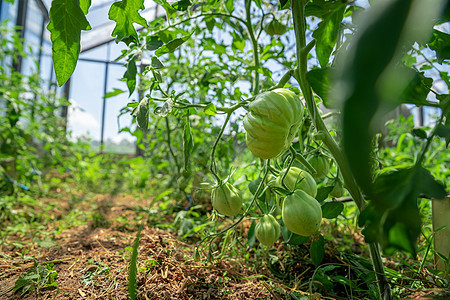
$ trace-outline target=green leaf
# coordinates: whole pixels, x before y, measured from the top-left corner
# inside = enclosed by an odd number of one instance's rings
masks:
[[[188,0],[181,0],[172,4],[172,7],[177,10],[180,11],[186,11],[188,8],[192,3]]]
[[[323,67],[327,66],[330,56],[337,41],[339,34],[340,29],[340,25],[343,19],[346,5],[339,5],[334,12],[325,16],[322,21],[318,24],[318,28],[313,32],[313,36],[316,40],[316,52],[320,65]]]
[[[163,78],[160,72],[157,70],[152,69],[151,71],[152,71],[153,76],[156,80],[157,82],[161,83],[163,82]]]
[[[189,159],[191,154],[194,147],[193,137],[191,131],[189,119],[189,115],[187,115],[186,119],[187,117],[186,123],[184,127],[183,142],[184,163],[184,167],[186,170],[189,169]]]
[[[287,242],[288,244],[293,245],[301,245],[308,241],[309,239],[309,237],[301,236],[291,232],[291,234],[289,240]]]
[[[253,218],[253,220],[250,227],[248,231],[248,245],[251,249],[254,245],[256,240],[255,229],[256,225],[256,222]]]
[[[136,299],[137,277],[138,265],[137,267],[138,252],[138,248],[140,243],[140,239],[142,228],[143,230],[143,226],[142,223],[139,227],[135,240],[132,254],[129,267],[128,289],[128,294],[131,300],[135,300]]]
[[[324,248],[324,240],[323,236],[319,234],[312,242],[310,248],[310,256],[313,262],[316,267],[319,266],[323,259],[325,251]]]
[[[324,186],[319,188],[316,196],[316,200],[319,202],[323,202],[328,197],[329,193],[333,190],[334,186]]]
[[[85,15],[89,14],[88,13],[88,11],[91,5],[91,0],[80,0],[80,7]]]
[[[165,45],[158,49],[155,53],[155,55],[160,56],[164,54],[172,52],[181,45],[189,39],[191,35],[189,35],[182,38],[178,38],[173,40],[169,42]]]
[[[226,0],[225,5],[225,9],[226,7],[227,12],[231,14],[234,10],[234,1],[232,0]]]
[[[206,107],[205,109],[205,113],[208,115],[216,115],[217,113],[216,107],[213,103],[209,103]]]
[[[331,219],[335,218],[342,212],[344,208],[344,204],[342,202],[334,201],[332,202],[327,202],[325,203],[321,206],[322,210],[322,217],[324,218]]]
[[[412,134],[420,138],[425,140],[427,139],[427,135],[426,131],[420,128],[415,128],[412,130]]]
[[[133,55],[126,65],[127,69],[127,71],[125,72],[123,77],[125,78],[127,86],[129,91],[129,95],[131,96],[135,89],[136,83],[137,68],[136,67],[136,59],[138,59],[134,56]]]
[[[338,64],[341,63],[340,73],[336,75],[336,96],[343,104],[343,146],[351,168],[358,183],[369,196],[373,195],[372,188],[372,178],[370,166],[370,156],[374,132],[371,132],[372,120],[380,105],[379,92],[375,90],[380,76],[390,62],[399,46],[402,32],[412,1],[406,0],[394,0],[392,1],[384,1],[372,6],[360,19],[366,22],[360,25],[361,29],[351,42],[349,48],[343,49],[343,54],[338,57]]]
[[[428,45],[429,45],[430,49],[435,50],[438,62],[441,63],[445,60],[448,60],[450,57],[450,35],[447,33],[438,30],[434,30],[432,38]]]
[[[313,90],[322,100],[325,106],[329,108],[329,99],[328,99],[330,92],[330,81],[329,76],[330,72],[330,68],[317,68],[313,69],[307,73],[307,78]]]
[[[157,69],[163,68],[164,66],[162,62],[155,56],[154,55],[151,59],[151,67]]]
[[[113,3],[109,11],[109,19],[115,21],[116,25],[111,36],[116,37],[116,42],[123,41],[128,45],[132,41],[130,40],[138,41],[138,36],[133,24],[136,23],[141,25],[145,27],[147,24],[146,20],[139,15],[138,11],[144,9],[144,0],[121,0]]]
[[[156,114],[161,117],[165,117],[170,113],[173,111],[174,101],[174,99],[172,98],[168,98],[165,102],[162,107],[158,107],[155,111]]]
[[[50,31],[50,36],[52,43],[52,52],[54,67],[58,84],[61,87],[70,77],[74,71],[80,52],[80,42],[81,30],[87,30],[91,29],[90,25],[85,16],[77,1],[53,0],[49,13],[50,21],[46,28]]]
[[[111,92],[107,92],[104,97],[106,100],[106,98],[110,98],[116,96],[125,92],[125,91],[120,89],[114,88],[115,89]]]
[[[149,106],[148,108],[149,100],[146,96],[140,102],[133,112],[133,114],[136,118],[137,125],[144,131],[148,131]]]
[[[158,49],[164,44],[162,40],[161,40],[159,36],[147,36],[146,39],[146,49],[150,51],[153,51]]]
[[[363,233],[367,242],[376,242],[380,243],[387,254],[391,254],[397,249],[407,251],[414,255],[416,254],[416,242],[421,230],[421,220],[417,203],[418,196],[422,194],[426,196],[437,199],[442,199],[446,196],[446,192],[443,186],[435,180],[429,171],[419,166],[397,170],[390,173],[384,173],[375,180],[374,187],[376,193],[371,202],[361,213],[359,219],[359,226],[365,226]]]
[[[412,78],[402,93],[399,100],[400,103],[405,103],[414,104],[418,106],[421,105],[425,105],[429,104],[427,97],[431,89],[433,83],[433,79],[424,76],[424,72],[420,73],[410,69],[403,70],[405,75]]]
[[[290,6],[290,2],[287,0],[279,0],[279,10],[288,9]]]

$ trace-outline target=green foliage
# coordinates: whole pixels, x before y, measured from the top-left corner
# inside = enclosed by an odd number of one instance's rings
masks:
[[[17,292],[21,291],[21,296],[31,291],[35,290],[39,293],[45,289],[49,289],[57,288],[57,284],[56,279],[58,277],[58,273],[55,271],[53,263],[42,263],[36,261],[33,267],[29,269],[27,273],[19,276],[15,283],[13,291]]]
[[[116,42],[123,41],[128,45],[131,41],[138,42],[138,36],[133,24],[136,23],[143,26],[147,26],[147,21],[139,15],[138,11],[145,8],[143,0],[132,1],[126,0],[118,1],[112,4],[108,15],[110,19],[115,21],[116,25],[111,36],[116,37]]]
[[[207,259],[212,260],[214,255],[225,257],[229,245],[234,245],[241,239],[231,231],[247,218],[255,219],[263,214],[279,215],[276,199],[292,192],[273,184],[282,170],[294,167],[315,171],[318,194],[310,202],[331,222],[343,221],[350,208],[339,201],[325,201],[335,195],[330,182],[342,182],[361,213],[359,221],[372,255],[374,270],[367,266],[367,261],[345,256],[345,269],[337,265],[319,265],[327,259],[325,250],[327,243],[322,235],[323,227],[309,244],[307,238],[294,234],[282,223],[281,230],[288,264],[269,252],[267,256],[268,269],[283,280],[290,277],[289,270],[297,261],[293,249],[309,247],[310,261],[317,267],[309,288],[333,295],[344,294],[353,298],[353,293],[370,298],[382,297],[373,291],[364,294],[364,289],[375,289],[373,282],[377,281],[384,298],[389,291],[377,245],[381,244],[389,256],[399,249],[416,255],[421,224],[421,197],[444,198],[448,170],[442,166],[449,159],[439,152],[449,144],[449,96],[433,91],[433,81],[438,77],[450,86],[447,73],[439,70],[435,63],[448,63],[448,34],[433,28],[437,21],[442,22],[441,1],[378,1],[365,11],[352,2],[332,1],[280,1],[277,8],[263,1],[209,1],[199,4],[184,0],[169,3],[165,0],[156,1],[166,11],[166,19],[156,19],[147,23],[139,14],[143,1],[131,2],[124,0],[112,4],[109,17],[117,22],[112,36],[129,46],[120,57],[126,59],[124,78],[130,95],[137,89],[138,98],[123,108],[121,113],[133,115],[132,125],[122,129],[136,137],[146,159],[136,159],[136,165],[148,163],[153,167],[141,172],[135,180],[137,186],[146,187],[146,181],[163,173],[170,176],[159,184],[169,189],[160,198],[171,195],[180,200],[173,210],[177,217],[170,227],[186,238],[198,232],[202,237],[198,245],[208,248]],[[292,128],[296,141],[283,148],[277,157],[262,161],[251,156],[244,144],[242,118],[262,93],[282,87],[302,97],[307,112],[299,114],[299,128]],[[219,229],[220,217],[214,213],[207,223],[195,209],[210,207],[209,196],[199,197],[206,187],[218,186],[228,180],[237,183],[233,189],[242,187],[243,205],[226,215],[238,215],[232,224]],[[383,131],[384,142],[378,134],[387,112],[403,104],[436,107],[441,115],[431,127],[416,128],[408,123],[387,134]],[[293,24],[285,35],[263,30],[271,18]],[[275,131],[261,137],[269,147],[282,136],[283,131],[258,127]],[[95,170],[101,166],[95,159],[91,169],[82,174],[94,185],[99,178]],[[247,244],[255,248],[255,222],[248,231]],[[270,108],[271,114],[257,116],[264,125],[277,110]],[[321,104],[341,110],[322,115]],[[149,28],[138,33],[133,29],[136,23]],[[424,51],[436,51],[436,58],[429,60]],[[309,159],[320,154],[324,160],[319,164]],[[145,60],[152,63],[141,70],[136,67]],[[19,119],[15,112],[10,115],[11,125]],[[285,110],[279,119],[288,120],[289,113]],[[426,75],[430,69],[436,69],[439,75]],[[224,234],[221,251],[217,241]],[[357,23],[352,19],[357,11],[359,15]],[[382,148],[383,142],[396,148]],[[136,289],[130,282],[130,296]],[[83,12],[89,6],[83,1]],[[281,204],[284,217],[286,204]],[[275,109],[282,102],[274,101]],[[317,27],[311,26],[317,17]],[[431,90],[437,99],[429,96]],[[236,10],[239,3],[244,9]]]
[[[83,10],[81,9],[79,1],[53,0],[49,13],[50,21],[47,27],[51,34],[52,48],[52,52],[55,72],[59,86],[62,86],[70,77],[75,69],[80,51],[80,39],[82,30],[90,30],[91,28],[85,16],[85,12],[89,6],[87,1],[82,1]]]

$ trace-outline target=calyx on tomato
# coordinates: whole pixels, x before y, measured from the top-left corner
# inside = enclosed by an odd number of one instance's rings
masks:
[[[299,128],[303,115],[303,105],[299,97],[294,93],[287,89],[279,88],[258,95],[254,101],[249,104],[249,112],[244,118],[243,122],[246,133],[246,143],[250,151],[259,158],[268,159],[274,158],[285,152],[289,147],[293,139]]]
[[[242,197],[240,191],[230,183],[226,182],[219,185],[212,190],[212,196],[211,194],[212,203],[213,207],[220,213],[226,216],[235,216],[240,212],[242,204]]]
[[[330,169],[330,161],[328,157],[322,154],[314,154],[310,156],[309,156],[307,160],[316,171],[317,172],[310,174],[316,179],[322,178],[324,177],[329,173]]]
[[[307,171],[300,169],[296,167],[291,167],[286,175],[284,179],[284,185],[290,190],[299,189],[304,191],[311,196],[314,197],[317,195],[317,187],[316,183],[314,179]],[[281,180],[286,172],[288,169],[284,169],[280,174],[276,182],[278,187],[283,187]]]
[[[265,32],[271,36],[276,35],[280,35],[284,34],[287,30],[287,26],[278,21],[276,18],[273,18],[272,21],[267,24],[264,28]]]
[[[309,236],[315,233],[319,228],[321,223],[322,215],[321,207],[317,200],[310,196],[305,192],[301,190],[297,190],[291,195],[287,196],[283,203],[282,212],[282,219],[287,228],[294,233],[303,236]]]
[[[280,226],[276,219],[271,215],[264,215],[259,221],[256,225],[255,230],[255,235],[259,242],[266,246],[270,246],[275,243],[278,239],[280,235],[280,230],[281,232]]]

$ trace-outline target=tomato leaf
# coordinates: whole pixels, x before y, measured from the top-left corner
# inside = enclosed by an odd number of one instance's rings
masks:
[[[376,195],[372,200],[369,206],[362,211],[359,220],[359,226],[365,226],[363,232],[367,242],[376,242],[381,243],[386,254],[391,254],[397,249],[407,251],[414,255],[416,254],[416,240],[420,233],[421,224],[421,220],[417,203],[418,196],[422,194],[435,199],[442,199],[446,196],[446,192],[443,186],[435,180],[429,171],[419,166],[410,168],[402,169],[380,175],[375,181],[374,186]]]
[[[412,134],[420,138],[425,140],[427,139],[427,135],[426,131],[420,128],[415,128],[412,130]]]
[[[448,60],[450,57],[450,35],[447,33],[438,30],[434,30],[432,38],[428,45],[429,45],[430,49],[435,50],[438,62],[441,63],[445,60]]]
[[[290,6],[289,7],[290,3],[288,0],[280,0],[279,3],[279,10],[288,9]]]
[[[217,113],[216,107],[213,103],[209,103],[205,109],[205,113],[208,115],[216,115]]]
[[[250,227],[248,231],[248,245],[251,249],[254,245],[256,240],[255,229],[256,225],[256,222],[257,221],[253,220]]]
[[[402,93],[399,100],[400,103],[405,103],[414,104],[418,106],[421,105],[428,105],[427,97],[430,92],[433,83],[433,79],[424,76],[423,72],[420,73],[412,70],[413,69],[405,69],[404,72],[410,74],[406,75],[412,78]]]
[[[322,210],[322,216],[323,218],[332,219],[336,218],[343,210],[344,209],[344,205],[342,202],[334,201],[332,202],[327,202],[325,203],[321,206]]]
[[[146,49],[150,51],[153,51],[158,49],[164,44],[160,38],[159,36],[147,36],[146,39]]]
[[[173,40],[169,42],[165,45],[158,49],[155,53],[155,55],[160,56],[164,54],[172,52],[189,39],[191,35],[189,35],[182,38],[178,38]]]
[[[127,69],[123,76],[126,81],[127,86],[129,91],[129,97],[134,92],[136,84],[136,74],[137,76],[136,60],[137,58],[133,55],[127,63],[126,66]]]
[[[328,107],[330,105],[328,97],[330,93],[330,82],[329,78],[330,68],[317,68],[313,69],[307,73],[307,78],[313,90],[322,100],[325,106]]]
[[[188,0],[181,0],[172,4],[172,7],[177,10],[180,11],[186,11],[188,8],[192,3]]]
[[[327,198],[329,194],[333,189],[335,187],[331,186],[323,186],[325,187],[320,187],[318,190],[316,197],[315,197],[318,202],[322,202]]]
[[[380,101],[374,88],[380,75],[390,62],[396,51],[401,35],[403,26],[406,21],[411,2],[407,0],[397,0],[384,2],[375,9],[375,5],[366,12],[366,17],[361,19],[369,20],[366,24],[362,24],[359,32],[351,43],[350,50],[346,49],[344,54],[337,59],[345,58],[341,71],[337,76],[337,97],[341,96],[344,104],[343,109],[343,146],[353,172],[358,183],[369,196],[373,194],[371,190],[372,177],[369,163],[372,143],[371,121],[377,111]],[[344,86],[351,87],[344,91]]]
[[[163,68],[164,66],[162,62],[155,56],[154,55],[151,59],[151,67],[157,69]]]
[[[110,98],[116,96],[125,92],[125,91],[120,89],[114,88],[115,89],[111,92],[107,92],[104,97],[106,100],[106,98]]]
[[[145,131],[149,128],[148,127],[149,107],[148,109],[149,99],[145,96],[140,102],[133,112],[133,114],[136,118],[137,125],[144,131]]]
[[[80,0],[80,7],[85,15],[87,15],[89,9],[91,5],[91,0]]]
[[[121,0],[113,3],[108,13],[109,19],[115,21],[116,25],[111,36],[116,37],[116,42],[123,41],[128,45],[132,40],[138,41],[138,36],[133,24],[135,23],[139,24],[143,26],[147,26],[147,21],[139,15],[138,11],[144,9],[144,0]]]
[[[189,168],[189,159],[191,154],[194,147],[193,137],[191,131],[189,119],[189,115],[187,115],[186,122],[184,127],[183,142],[184,163],[184,167],[187,171]]]
[[[316,267],[319,266],[323,259],[325,253],[324,246],[324,240],[323,236],[319,234],[312,242],[310,248],[310,256],[313,262]]]
[[[328,64],[330,56],[337,41],[339,34],[340,29],[340,25],[343,19],[346,5],[338,5],[332,13],[325,15],[322,20],[318,25],[318,28],[313,32],[313,36],[316,40],[316,51],[317,57],[321,66],[324,67]]]
[[[80,44],[81,30],[90,30],[91,28],[89,23],[86,18],[84,13],[80,6],[78,1],[54,0],[52,3],[49,13],[50,21],[46,28],[49,30],[52,43],[52,52],[54,67],[58,84],[61,87],[70,77],[74,71],[76,66],[80,51]]]

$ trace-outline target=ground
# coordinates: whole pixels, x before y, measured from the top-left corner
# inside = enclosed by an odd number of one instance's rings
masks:
[[[75,226],[54,236],[58,245],[48,249],[37,247],[24,257],[20,251],[13,246],[3,247],[0,262],[0,299],[127,299],[128,272],[131,253],[134,240],[137,231],[118,230],[117,220],[118,216],[136,217],[133,207],[144,204],[127,195],[108,196],[98,195],[93,199],[100,203],[109,202],[101,220],[109,227],[95,227],[92,223]],[[174,233],[156,228],[143,228],[141,235],[138,258],[140,270],[137,280],[137,299],[267,299],[271,297],[277,297],[274,291],[274,285],[281,289],[273,280],[264,280],[271,274],[265,269],[251,273],[239,260],[233,259],[220,260],[208,264],[194,260],[195,243],[181,242]],[[30,292],[22,296],[20,292],[14,294],[13,287],[20,274],[25,274],[34,266],[33,256],[40,262],[53,262],[57,274],[57,289],[44,289]]]
[[[67,198],[67,191],[57,189],[53,192],[59,197],[41,199],[42,207],[35,207],[48,217],[48,221],[42,230],[52,236],[51,240],[42,239],[38,242],[26,229],[13,235],[4,235],[0,252],[0,299],[127,299],[130,262],[139,224],[146,224],[141,231],[137,262],[136,299],[344,299],[371,299],[369,290],[375,286],[375,279],[367,278],[372,274],[365,269],[369,263],[364,257],[368,257],[362,235],[354,230],[350,235],[335,230],[335,236],[328,237],[321,269],[316,269],[309,256],[309,245],[292,246],[287,252],[285,243],[278,243],[269,251],[258,246],[249,249],[248,245],[233,246],[244,250],[239,254],[231,254],[218,246],[214,258],[205,262],[207,251],[200,251],[201,255],[195,255],[197,239],[179,239],[179,232],[170,225],[175,222],[173,214],[163,214],[161,210],[152,211],[150,207],[156,207],[154,199],[123,194],[110,195],[104,194],[84,195],[71,189],[71,200]],[[392,285],[401,299],[450,299],[450,289],[437,288],[431,273],[423,272],[428,278],[416,277],[416,286],[405,266],[393,260],[385,262],[387,266],[399,274],[391,278]],[[236,228],[239,236],[248,232],[251,222],[247,221]],[[309,293],[312,284],[315,288],[311,297]],[[325,223],[323,227],[332,227],[333,223]],[[25,211],[18,210],[12,213],[20,214]],[[349,279],[353,283],[348,290]],[[203,212],[212,210],[209,206]],[[202,205],[208,206],[209,200]],[[217,240],[220,246],[223,240]],[[25,291],[32,286],[32,291]]]

